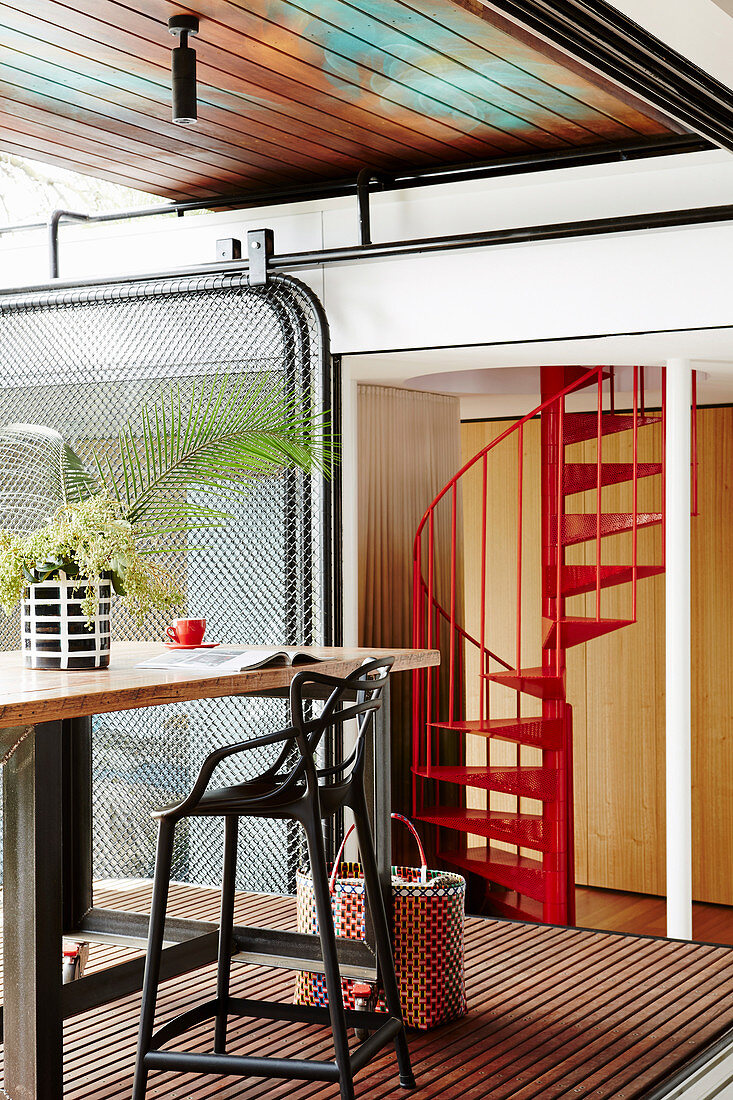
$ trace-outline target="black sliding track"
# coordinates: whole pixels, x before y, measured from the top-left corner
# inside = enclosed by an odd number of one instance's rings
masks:
[[[594,69],[612,81],[657,107],[700,135],[729,150],[733,150],[733,91],[714,78],[603,0],[490,0],[487,6],[521,24],[564,52]]]

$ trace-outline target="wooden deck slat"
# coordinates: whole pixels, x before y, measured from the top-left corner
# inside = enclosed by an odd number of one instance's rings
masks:
[[[411,1032],[410,1045],[422,1100],[553,1100],[579,1095],[627,1100],[643,1097],[649,1088],[733,1024],[733,948],[562,928],[469,918],[466,927],[466,971],[470,1014],[429,1033]],[[136,994],[68,1021],[65,1027],[65,1100],[129,1100],[140,997]],[[334,1085],[165,1073],[151,1076],[150,1096],[160,1100],[333,1100],[339,1095]],[[230,1029],[232,1049],[289,1056],[331,1058],[334,1051],[328,1029],[233,1018]],[[159,999],[160,1022],[213,995],[214,965],[163,983]],[[292,996],[294,976],[286,971],[238,965],[233,968],[232,994],[288,1001]],[[293,928],[296,909],[292,898],[239,894],[236,907],[236,922]],[[393,1056],[387,1053],[357,1078],[357,1096],[374,1100],[394,1100],[404,1096],[397,1083]],[[218,891],[173,884],[168,914],[216,921]],[[110,884],[96,890],[96,905],[143,912],[149,907],[150,886],[144,882],[130,887]],[[89,970],[100,970],[139,951],[92,944]],[[186,1050],[211,1050],[212,1024],[203,1023],[186,1038]]]

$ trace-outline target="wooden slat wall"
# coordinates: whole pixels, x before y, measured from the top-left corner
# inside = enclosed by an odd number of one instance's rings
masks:
[[[568,698],[574,707],[577,882],[614,889],[663,894],[665,889],[664,814],[664,577],[639,582],[637,624],[569,651]],[[701,409],[699,413],[700,476],[700,516],[693,521],[694,894],[698,900],[733,905],[733,754],[730,749],[733,728],[733,576],[730,541],[733,530],[733,408]],[[504,422],[462,425],[464,461],[498,433]],[[603,615],[628,617],[631,606],[627,590],[611,589],[603,593]],[[502,583],[491,588],[489,600],[497,613],[513,614],[514,594]],[[617,436],[604,439],[603,460],[629,460],[630,440]],[[513,540],[513,528],[499,507],[490,529],[499,541],[499,555],[507,553],[506,539]],[[658,531],[639,532],[640,561],[652,561],[660,543]],[[639,508],[654,508],[659,502],[659,478],[639,486]],[[604,489],[604,508],[623,510],[628,504],[622,486]],[[594,614],[594,595],[571,600],[569,614]],[[624,560],[614,545],[624,547],[624,536],[616,536],[604,546],[604,561]],[[478,528],[477,506],[469,494],[465,498],[465,528]],[[655,450],[655,428],[640,432],[641,458]],[[596,510],[594,493],[571,499],[572,510]],[[568,453],[568,458],[595,460],[595,444],[587,443]],[[479,560],[466,553],[466,593],[472,592],[471,562]],[[589,563],[596,550],[590,545],[572,549]],[[514,489],[508,469],[501,476],[508,501]],[[527,447],[538,448],[539,434],[527,434]]]
[[[692,707],[695,718],[693,748],[693,817],[695,824],[695,843],[693,849],[693,879],[698,897],[733,905],[733,698],[733,412],[731,408],[701,411],[699,422],[699,458],[700,514],[693,522],[693,559],[695,566],[692,581],[693,632],[693,688]]]
[[[6,0],[0,4],[0,148],[85,171],[163,195],[204,197],[299,181],[353,177],[364,164],[383,169],[448,163],[571,146],[619,142],[679,132],[679,126],[571,63],[543,43],[514,29],[484,6],[445,0],[429,5],[388,0],[376,6],[368,0],[324,0],[315,7],[295,0],[200,0],[201,33],[197,41],[200,119],[195,127],[174,126],[170,119],[170,37],[165,23],[174,9],[167,0],[91,0],[83,5],[67,0]]]
[[[659,894],[665,893],[665,751],[665,713],[664,576],[639,581],[637,591],[637,623],[574,650],[569,655],[570,668],[584,656],[586,673],[586,724],[581,736],[585,739],[587,884]],[[631,618],[630,585],[602,592],[602,615],[621,618]],[[603,439],[602,461],[633,461],[632,438],[625,433]],[[638,532],[639,563],[661,562],[661,530],[649,529]],[[661,453],[661,427],[655,425],[639,432],[639,461],[657,461]],[[602,562],[631,562],[631,535],[620,535],[604,540]],[[661,478],[641,479],[638,488],[639,510],[661,510]],[[630,486],[606,486],[602,496],[604,511],[633,510]],[[595,593],[570,600],[568,614],[595,615]],[[568,460],[593,461],[597,458],[594,440],[567,450]],[[576,497],[578,510],[596,512],[596,494],[592,492]],[[587,565],[595,563],[595,542],[580,547]],[[702,840],[696,830],[695,847]],[[733,901],[733,878],[731,874],[731,897]]]
[[[581,1094],[591,1100],[642,1100],[657,1083],[733,1024],[733,951],[729,948],[472,918],[466,924],[467,1016],[430,1032],[410,1032],[409,1041],[420,1097],[426,1100],[549,1100]],[[65,1028],[65,1100],[129,1100],[140,998],[132,995],[68,1022]],[[165,1100],[234,1100],[238,1098],[277,1100],[336,1100],[336,1086],[317,1083],[151,1073],[149,1095]],[[333,1056],[326,1029],[237,1019],[229,1027],[232,1051],[320,1058]],[[213,995],[214,966],[162,983],[159,1023]],[[293,994],[293,976],[290,972],[238,966],[233,971],[232,994],[289,1001]],[[295,919],[294,899],[240,894],[235,905],[239,923],[292,927]],[[394,1055],[389,1050],[356,1078],[356,1096],[368,1100],[397,1100],[405,1094],[398,1085]],[[173,885],[170,913],[217,920],[218,892]],[[104,887],[95,891],[96,904],[146,911],[151,887],[142,883],[135,890]],[[212,1029],[206,1024],[175,1045],[180,1049],[211,1050]],[[124,949],[92,948],[91,965],[97,970],[130,956]]]
[[[517,583],[516,554],[518,523],[518,440],[516,436],[505,445],[499,444],[487,466],[488,503],[487,510],[487,597],[485,603],[486,642],[493,651],[511,665],[515,664]],[[540,574],[541,552],[539,528],[534,518],[539,514],[539,422],[532,422],[525,427],[524,448],[522,627],[522,665],[533,665],[541,626]],[[463,479],[464,521],[464,554],[467,565],[465,602],[466,628],[474,638],[480,638],[480,564],[481,548],[482,467],[480,463]],[[506,742],[487,742],[483,737],[467,737],[467,763],[484,765],[488,748],[491,764],[511,766],[519,762],[530,765],[541,763],[541,752],[530,747],[518,747]],[[469,423],[462,425],[462,462],[467,460],[512,425],[512,421],[496,421],[488,423]],[[516,712],[516,694],[501,685],[491,684],[490,699],[491,717],[512,717]],[[467,717],[479,718],[478,660],[474,650],[468,647],[468,666],[473,674],[466,697]],[[492,791],[490,808],[517,810],[517,798]],[[522,702],[522,715],[529,716],[541,713],[541,702],[527,697]],[[486,808],[486,793],[468,788],[468,805]],[[521,809],[528,813],[541,812],[541,804],[525,798]],[[511,846],[497,841],[496,847],[511,850]],[[486,842],[476,837],[476,845]]]

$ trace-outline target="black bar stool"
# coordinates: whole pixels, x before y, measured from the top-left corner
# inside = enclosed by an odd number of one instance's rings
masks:
[[[156,812],[159,831],[135,1073],[132,1100],[145,1100],[148,1073],[152,1069],[248,1076],[331,1081],[339,1083],[342,1100],[354,1098],[353,1076],[389,1042],[395,1042],[401,1086],[415,1088],[403,1023],[383,896],[381,891],[364,790],[365,738],[371,727],[394,658],[369,660],[343,680],[308,670],[296,674],[290,688],[291,727],[219,749],[207,756],[189,796]],[[285,818],[299,821],[305,831],[310,858],[329,1008],[302,1006],[230,997],[229,990],[233,935],[233,913],[239,817]],[[216,997],[184,1013],[154,1032],[154,1022],[175,827],[181,819],[194,816],[223,816],[225,823],[223,872]],[[322,822],[348,806],[354,814],[364,873],[366,899],[373,927],[379,972],[389,1012],[385,1013],[345,1012],[330,899]],[[332,1030],[336,1061],[242,1056],[226,1053],[228,1016],[241,1016],[329,1025]],[[215,766],[228,757],[265,745],[282,745],[277,762],[255,779],[228,787],[208,789]],[[354,751],[330,768],[318,769],[313,754],[333,724],[355,717],[358,731]],[[215,1019],[214,1051],[207,1054],[162,1050],[160,1046],[206,1020]],[[309,694],[327,696],[318,718],[305,720],[303,703]],[[348,1045],[347,1024],[373,1033],[350,1053]]]

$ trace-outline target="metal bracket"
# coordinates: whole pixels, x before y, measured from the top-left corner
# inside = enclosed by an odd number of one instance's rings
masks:
[[[274,235],[271,229],[248,230],[247,237],[247,255],[249,263],[248,280],[250,286],[263,286],[267,284],[268,278],[268,260],[274,253]]]
[[[377,183],[382,190],[386,184],[393,182],[392,178],[378,171],[363,167],[357,175],[357,198],[359,215],[360,245],[365,246],[372,244],[371,233],[370,206],[370,186],[373,181]]]
[[[226,261],[241,259],[241,240],[234,238],[221,239],[216,241],[216,259]]]

